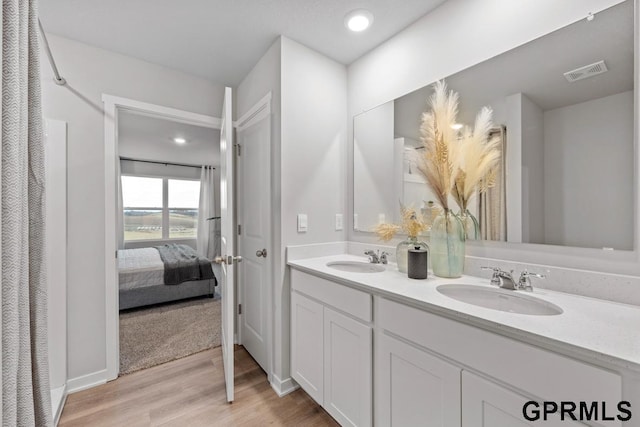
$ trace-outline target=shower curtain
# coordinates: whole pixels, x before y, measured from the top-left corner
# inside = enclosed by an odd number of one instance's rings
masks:
[[[497,169],[496,180],[495,185],[479,195],[478,200],[478,220],[480,227],[482,240],[506,241],[507,237],[506,222],[506,190],[505,186],[506,172],[506,128],[502,126],[493,130],[489,133],[491,137],[498,136],[501,141],[500,145],[501,157]]]
[[[197,252],[209,259],[213,259],[216,254],[216,246],[215,227],[219,220],[212,219],[215,215],[215,199],[216,201],[215,191],[214,168],[207,166],[202,166],[198,216],[197,237]]]
[[[0,258],[2,267],[1,278],[2,322],[2,424],[6,426],[52,426],[48,364],[47,337],[47,288],[44,252],[44,154],[40,80],[37,0],[3,0],[2,17],[2,97],[1,200],[1,228],[2,238]]]

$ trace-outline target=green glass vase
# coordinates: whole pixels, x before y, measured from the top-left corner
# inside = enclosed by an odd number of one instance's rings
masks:
[[[457,278],[463,275],[465,255],[465,233],[464,226],[459,217],[450,210],[446,209],[436,217],[432,225],[430,234],[431,238],[430,243],[432,266],[433,273],[437,276],[447,278]]]
[[[472,213],[465,209],[464,211],[460,211],[458,215],[463,225],[466,240],[481,240],[480,227],[478,221]]]

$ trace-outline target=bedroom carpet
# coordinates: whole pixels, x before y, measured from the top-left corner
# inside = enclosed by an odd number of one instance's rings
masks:
[[[122,313],[120,315],[120,375],[126,374],[174,360],[211,348],[221,346],[220,335],[221,322],[220,301],[218,295],[216,299],[204,298]]]

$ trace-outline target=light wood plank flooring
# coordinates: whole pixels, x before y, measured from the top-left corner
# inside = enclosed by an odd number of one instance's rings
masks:
[[[242,347],[235,347],[235,401],[231,404],[226,403],[221,350],[217,348],[125,376],[104,385],[69,395],[60,420],[59,426],[123,426],[127,427],[148,426],[259,426],[267,425],[298,426],[338,426],[336,422],[302,390],[298,390],[282,398],[278,397],[268,384],[266,375]]]

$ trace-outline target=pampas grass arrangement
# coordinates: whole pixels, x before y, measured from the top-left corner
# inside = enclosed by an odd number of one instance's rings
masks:
[[[439,203],[445,211],[449,210],[449,196],[451,195],[464,213],[467,209],[469,201],[476,191],[481,193],[495,184],[495,168],[500,158],[500,138],[489,138],[489,133],[493,125],[491,108],[483,107],[477,116],[473,129],[465,128],[461,137],[452,126],[457,122],[459,95],[454,91],[448,90],[445,81],[439,81],[434,84],[434,92],[428,101],[430,110],[423,113],[421,127],[421,140],[424,150],[419,162],[418,170],[435,195]]]
[[[458,110],[458,94],[453,91],[448,91],[445,81],[439,81],[434,84],[434,93],[429,99],[430,110],[422,114],[421,131],[421,140],[424,150],[418,165],[419,172],[433,192],[439,203],[445,211],[449,211],[449,196],[459,174],[462,156],[457,131],[451,127],[456,121]]]
[[[452,191],[453,197],[463,213],[467,211],[469,201],[476,192],[481,193],[495,185],[496,177],[496,167],[501,157],[500,146],[500,137],[489,138],[490,131],[493,126],[491,108],[484,106],[477,116],[473,130],[465,128],[460,143],[461,160],[458,173],[455,179]]]

